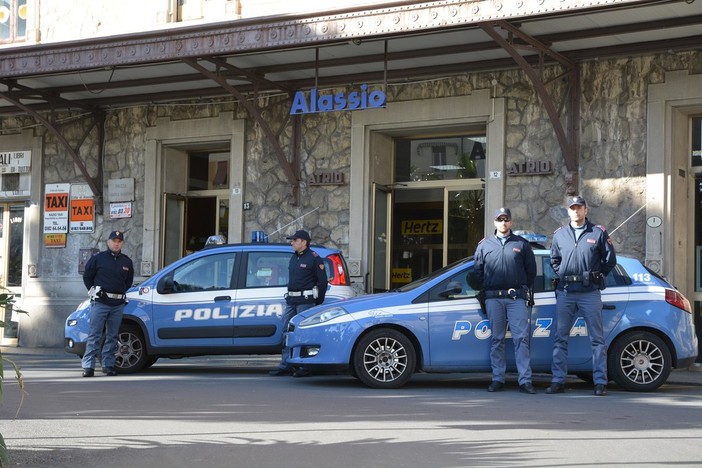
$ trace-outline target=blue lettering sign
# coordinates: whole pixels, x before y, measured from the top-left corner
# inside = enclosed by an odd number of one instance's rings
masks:
[[[320,94],[316,88],[312,88],[309,93],[309,102],[303,91],[297,91],[294,96],[292,105],[290,111],[290,115],[347,110],[359,110],[371,108],[380,108],[385,107],[386,101],[386,94],[381,90],[375,90],[369,92],[367,83],[360,86],[360,91],[356,90],[349,93],[340,92],[335,94]]]

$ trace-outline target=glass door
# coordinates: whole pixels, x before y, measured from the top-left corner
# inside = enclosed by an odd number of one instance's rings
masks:
[[[484,236],[484,189],[462,190],[451,190],[447,188],[445,208],[446,227],[444,240],[446,247],[445,251],[446,255],[444,259],[445,264],[449,264],[473,254],[478,243]]]
[[[166,193],[164,196],[164,204],[163,208],[164,216],[164,236],[162,245],[163,249],[161,257],[162,261],[161,268],[181,258],[184,252],[183,241],[183,232],[185,212],[185,197],[179,195]]]
[[[388,246],[389,240],[391,235],[390,230],[390,211],[392,198],[391,193],[386,187],[374,183],[373,196],[373,205],[374,209],[372,233],[373,233],[371,258],[372,263],[370,283],[372,293],[386,291],[390,289],[390,277],[388,273],[390,262]]]
[[[691,298],[694,304],[694,319],[699,345],[699,350],[696,362],[702,364],[702,116],[692,116],[690,120],[690,143],[690,160],[691,172],[694,173],[694,222],[692,228],[694,232],[693,236],[695,249],[694,254],[694,279],[695,280],[693,297]],[[646,221],[650,224],[660,225],[660,221],[650,218]]]
[[[415,188],[395,188],[392,194],[392,215],[390,273],[390,289],[396,288],[426,275],[448,264],[473,254],[478,243],[484,237],[484,190],[480,181],[466,181],[458,183],[449,182],[424,188],[418,183]],[[374,256],[374,262],[379,261]]]
[[[25,207],[23,202],[22,204],[0,204],[0,286],[19,298],[21,294],[25,212]],[[3,320],[8,326],[4,328],[2,338],[17,338],[18,334],[17,321],[13,321],[13,314],[12,307],[4,308]]]
[[[429,189],[396,189],[393,194],[392,222],[391,267],[391,289],[396,288],[419,278],[443,266],[444,248],[444,210],[443,189],[439,188]]]

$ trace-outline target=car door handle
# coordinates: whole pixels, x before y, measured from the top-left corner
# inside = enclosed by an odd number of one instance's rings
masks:
[[[616,305],[610,304],[603,304],[603,309],[606,310],[612,310],[616,309]]]
[[[218,296],[214,298],[215,303],[216,302],[227,302],[231,301],[231,297],[229,296]]]

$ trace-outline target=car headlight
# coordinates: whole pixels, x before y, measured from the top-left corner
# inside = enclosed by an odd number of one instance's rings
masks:
[[[71,319],[67,321],[67,326],[72,327],[77,325],[77,320],[75,319]]]
[[[321,324],[343,315],[346,315],[347,313],[343,308],[339,307],[333,307],[317,313],[313,315],[302,320],[299,324],[300,328],[301,327],[311,326]]]

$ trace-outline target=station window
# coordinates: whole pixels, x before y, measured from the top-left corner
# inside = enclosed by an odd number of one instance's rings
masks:
[[[396,155],[395,162],[396,182],[417,182],[421,181],[484,178],[485,174],[486,140],[485,133],[477,135],[440,137],[412,139],[395,139]]]
[[[227,189],[229,182],[229,153],[224,153],[194,152],[189,154],[189,164],[188,191]]]
[[[0,0],[0,43],[6,43],[24,41],[26,40],[27,19],[27,0]]]
[[[184,21],[195,20],[203,18],[203,0],[177,0],[177,21]]]
[[[702,166],[702,116],[696,116],[691,118],[691,166]]]

